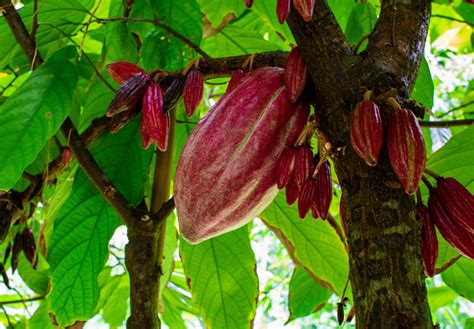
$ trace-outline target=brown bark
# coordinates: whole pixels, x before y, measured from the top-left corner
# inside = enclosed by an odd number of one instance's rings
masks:
[[[428,0],[415,0],[394,4],[390,1],[385,1],[376,27],[369,39],[369,47],[360,55],[353,54],[344,36],[325,1],[316,0],[313,21],[305,24],[293,8],[289,18],[289,25],[302,52],[313,82],[315,106],[321,119],[320,127],[328,136],[334,146],[348,146],[345,154],[340,154],[333,159],[337,175],[342,188],[347,221],[351,280],[358,328],[432,328],[431,315],[427,301],[420,252],[420,224],[415,217],[414,199],[406,194],[397,185],[398,180],[391,169],[385,148],[383,148],[377,167],[368,167],[354,152],[350,146],[349,127],[350,114],[356,102],[362,99],[361,91],[366,88],[375,90],[377,94],[394,88],[402,103],[413,88],[421,58],[428,26],[430,5]],[[385,106],[381,106],[385,125],[389,112]]]

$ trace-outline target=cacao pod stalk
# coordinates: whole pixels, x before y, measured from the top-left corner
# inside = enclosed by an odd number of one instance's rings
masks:
[[[191,243],[196,243],[243,226],[255,217],[271,203],[278,192],[275,180],[275,171],[282,153],[297,137],[309,117],[309,105],[301,102],[292,105],[283,81],[283,69],[266,67],[254,70],[245,77],[231,93],[227,93],[215,104],[198,124],[188,139],[180,157],[175,177],[174,194],[180,230],[183,237]]]

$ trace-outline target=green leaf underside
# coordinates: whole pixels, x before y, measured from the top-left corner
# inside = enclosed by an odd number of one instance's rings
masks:
[[[297,206],[288,206],[286,202],[284,192],[280,192],[274,201],[260,216],[271,230],[275,233],[285,246],[294,261],[299,264],[319,282],[323,286],[331,289],[340,295],[347,281],[348,273],[348,256],[342,243],[338,236],[332,228],[327,222],[319,220],[315,220],[308,214],[304,220],[299,220]]]
[[[47,63],[38,68],[4,104],[0,110],[0,159],[0,189],[11,189],[19,179],[27,166],[34,161],[50,137],[56,133],[62,123],[69,113],[74,91],[77,85],[78,77],[75,66],[68,61],[56,61],[52,63]]]
[[[256,263],[255,256],[250,246],[247,226],[195,245],[191,245],[182,240],[181,253],[185,269],[186,276],[191,287],[193,299],[200,309],[200,313],[203,317],[207,327],[214,328],[251,328],[253,319],[255,315],[256,302],[258,294],[258,279],[255,272]]]
[[[73,183],[72,192],[54,220],[54,228],[49,248],[48,258],[51,268],[52,277],[51,310],[55,313],[58,323],[63,326],[73,323],[77,320],[85,320],[92,316],[99,298],[99,287],[97,281],[97,277],[104,265],[108,254],[107,246],[110,239],[117,226],[121,223],[116,213],[92,184],[82,171],[78,171]],[[152,151],[143,152],[138,127],[139,119],[136,118],[115,135],[107,134],[98,140],[90,149],[98,162],[119,189],[131,203],[136,204],[143,197],[143,185],[148,165],[151,158]]]

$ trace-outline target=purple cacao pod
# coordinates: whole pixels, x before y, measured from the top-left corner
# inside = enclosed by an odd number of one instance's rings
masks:
[[[315,178],[317,185],[316,192],[314,198],[314,206],[317,210],[319,215],[323,220],[327,220],[330,205],[332,200],[332,181],[330,163],[326,160],[322,164]]]
[[[187,116],[192,117],[195,111],[202,99],[203,93],[203,78],[201,72],[198,70],[192,70],[187,74],[186,82],[184,88],[184,103],[186,111]]]
[[[289,91],[291,101],[295,102],[303,91],[305,87],[307,79],[307,70],[302,56],[298,48],[294,47],[291,51],[286,60],[285,67],[285,75],[284,73],[285,84]]]
[[[289,147],[285,149],[279,161],[279,164],[277,168],[276,175],[277,186],[280,190],[287,185],[293,177],[293,173],[294,163],[296,151],[293,147]]]
[[[296,201],[298,198],[299,192],[299,188],[294,179],[293,177],[286,186],[285,190],[286,196],[286,200],[289,205],[293,205]]]
[[[309,179],[314,170],[313,155],[311,149],[308,145],[303,145],[297,150],[295,155],[294,174],[295,180],[298,186],[301,188],[305,182]]]
[[[290,11],[290,0],[277,0],[277,10],[276,8],[279,23],[281,24],[285,23],[284,22],[287,18]]]
[[[421,238],[421,249],[423,265],[424,271],[427,277],[432,277],[435,273],[435,268],[436,260],[438,256],[438,242],[435,229],[434,223],[431,221],[429,211],[427,207],[421,204],[417,206],[417,217],[422,221]]]
[[[184,238],[193,244],[243,226],[255,217],[272,202],[278,191],[275,180],[275,171],[283,152],[298,136],[309,116],[309,105],[302,103],[291,104],[288,93],[283,82],[283,69],[268,67],[255,70],[247,75],[232,92],[225,94],[209,111],[199,123],[189,138],[181,154],[175,176],[174,194],[179,223],[180,231]]]
[[[293,0],[293,4],[296,9],[300,14],[305,22],[310,22],[312,19],[315,2],[315,0]]]

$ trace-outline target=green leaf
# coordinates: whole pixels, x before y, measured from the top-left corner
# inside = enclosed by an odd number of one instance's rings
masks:
[[[114,92],[109,89],[101,79],[97,79],[92,82],[86,90],[88,91],[85,96],[84,107],[81,114],[80,119],[80,124],[78,128],[79,132],[83,132],[90,124],[93,119],[104,115],[110,103],[115,96]]]
[[[287,323],[295,319],[309,315],[317,311],[322,308],[332,294],[332,292],[328,289],[323,287],[314,280],[314,278],[305,271],[297,267],[294,271],[290,281],[288,302],[290,314]]]
[[[244,5],[242,0],[229,0],[225,1],[219,0],[198,0],[199,5],[200,4],[202,12],[204,13],[206,17],[211,23],[213,28],[217,28],[221,24],[223,20],[227,15],[232,14],[237,17],[241,15],[245,9]]]
[[[117,328],[123,325],[124,321],[126,320],[128,309],[128,301],[130,296],[129,292],[130,286],[128,273],[120,275],[111,276],[111,269],[110,268],[101,272],[99,276],[100,292],[100,299],[99,303],[103,316],[105,322],[109,324],[111,328]]]
[[[289,50],[289,43],[295,43],[294,38],[286,22],[284,24],[280,24],[276,13],[276,3],[272,1],[256,1],[252,7],[252,11],[256,12],[260,18],[264,23],[269,36],[269,41],[279,44],[282,50]],[[280,40],[284,37],[285,41]]]
[[[160,22],[165,24],[175,31],[179,33],[189,40],[198,45],[200,44],[202,36],[201,12],[196,0],[182,0],[178,1],[174,0],[162,0],[160,1],[152,1],[150,2],[154,12]]]
[[[27,80],[3,105],[0,110],[0,159],[0,189],[9,189],[14,186],[27,166],[32,163],[44,146],[49,138],[54,135],[69,113],[74,91],[77,85],[78,77],[75,66],[68,61],[56,61],[52,63],[46,63],[33,72]]]
[[[22,279],[30,289],[37,293],[41,295],[45,295],[48,289],[49,281],[49,266],[41,253],[42,252],[38,252],[38,268],[34,270],[22,252],[19,259],[18,268],[18,272]]]
[[[263,219],[265,223],[278,237],[285,246],[293,260],[309,273],[323,286],[331,289],[341,295],[348,276],[348,256],[344,246],[338,236],[332,228],[327,222],[315,220],[309,215],[303,220],[299,219],[297,207],[287,205],[284,193],[280,192],[274,201],[259,217]]]
[[[174,224],[175,222],[175,215],[171,214],[166,220],[167,222],[164,243],[163,260],[161,266],[162,272],[162,276],[160,282],[160,292],[163,292],[171,276],[173,270],[174,258],[174,254],[177,249],[178,245],[178,233],[176,228]]]
[[[473,193],[474,191],[474,178],[472,174],[474,171],[474,143],[472,143],[472,136],[474,136],[474,124],[452,137],[447,143],[430,157],[426,167],[442,176],[455,178],[465,186]]]
[[[441,274],[444,282],[455,291],[460,295],[468,299],[472,302],[474,302],[474,261],[468,259],[462,256],[458,261]]]
[[[52,325],[51,320],[49,316],[49,312],[50,304],[49,297],[41,302],[39,306],[29,321],[29,328],[36,329],[36,328],[47,329],[54,329],[56,328]]]
[[[63,326],[73,323],[77,320],[86,320],[92,316],[99,298],[99,287],[97,281],[97,277],[105,264],[108,252],[107,245],[116,227],[121,223],[116,213],[92,184],[83,172],[79,171],[75,177],[70,197],[63,205],[54,221],[54,228],[49,248],[48,257],[52,274],[51,310],[55,313],[58,323]],[[136,118],[115,135],[106,134],[91,146],[91,151],[101,167],[112,180],[116,186],[132,204],[136,204],[143,198],[143,186],[152,151],[144,152],[141,148],[141,141],[138,125],[140,118]]]
[[[257,32],[231,26],[227,26],[220,32],[204,40],[202,44],[202,49],[212,56],[217,57],[234,56],[269,51],[274,51],[279,50],[278,46],[266,40]]]
[[[370,3],[357,3],[356,7],[354,7],[348,19],[347,25],[345,29],[345,33],[350,44],[355,44],[364,36],[370,34],[374,27],[377,19],[375,9]]]
[[[122,61],[126,61],[135,63],[138,59],[138,53],[137,46],[134,40],[132,35],[128,29],[126,22],[115,22],[106,26],[107,30],[106,38],[107,58],[107,62]]]
[[[412,92],[411,97],[429,109],[433,108],[434,86],[430,71],[429,65],[424,56],[423,56],[418,75],[414,88]]]
[[[431,310],[432,315],[435,315],[437,310],[440,308],[452,303],[458,296],[457,293],[447,286],[443,286],[439,287],[431,287],[427,288],[428,294],[429,305]]]
[[[172,38],[160,31],[156,31],[147,35],[143,43],[141,50],[141,57],[144,69],[150,71],[157,68],[157,67],[168,70],[176,70],[183,67],[187,59],[185,55],[185,45],[180,39]]]
[[[200,313],[206,323],[206,327],[215,328],[251,328],[255,314],[256,302],[258,294],[258,281],[255,271],[256,263],[255,256],[251,248],[248,233],[248,227],[246,226],[237,230],[203,242],[196,245],[192,245],[182,240],[181,253],[186,275],[192,291],[193,299],[200,309]]]

